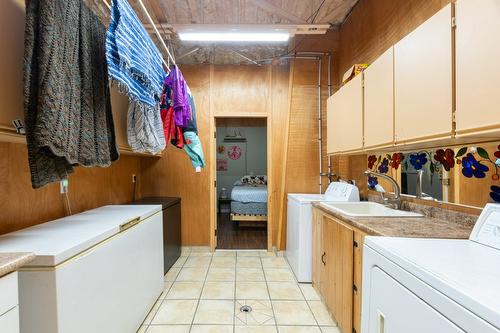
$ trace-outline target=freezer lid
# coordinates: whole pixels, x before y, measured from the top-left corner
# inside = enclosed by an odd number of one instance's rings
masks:
[[[0,236],[0,252],[33,252],[37,257],[25,267],[33,267],[37,266],[52,267],[57,265],[74,256],[79,254],[106,239],[120,232],[122,226],[128,222],[136,220],[142,220],[162,210],[160,205],[109,205],[66,217]]]
[[[162,205],[162,208],[165,209],[175,205],[181,202],[181,198],[177,197],[145,197],[134,201],[129,204],[134,205],[146,205],[155,204]]]

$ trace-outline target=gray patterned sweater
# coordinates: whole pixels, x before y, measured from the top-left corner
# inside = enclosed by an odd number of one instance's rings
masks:
[[[38,188],[50,183],[66,178],[76,165],[91,167],[97,166],[106,167],[119,157],[115,139],[113,120],[112,116],[105,49],[105,40],[106,30],[97,17],[81,0],[28,0],[26,4],[25,48],[24,63],[24,85],[26,136],[28,148],[28,156],[33,188]]]

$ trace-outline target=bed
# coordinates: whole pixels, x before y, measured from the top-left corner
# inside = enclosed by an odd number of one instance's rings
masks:
[[[245,221],[250,222],[267,222],[267,203],[268,199],[267,195],[267,186],[265,185],[254,186],[252,185],[241,184],[233,187],[231,194],[231,220],[235,222],[241,222]]]

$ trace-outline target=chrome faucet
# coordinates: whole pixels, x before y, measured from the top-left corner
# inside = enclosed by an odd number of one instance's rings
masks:
[[[423,191],[423,186],[422,179],[424,171],[422,170],[418,170],[416,176],[416,198],[418,199],[422,199],[429,200],[438,201],[437,199],[428,194],[424,192]]]
[[[389,181],[391,184],[393,188],[394,193],[394,197],[393,198],[389,198],[385,197],[382,192],[383,204],[389,206],[394,205],[397,209],[401,209],[401,190],[399,185],[391,176],[384,174],[376,172],[370,170],[366,170],[364,173],[367,177],[372,176],[383,178]]]
[[[423,170],[417,170],[416,183],[416,197],[417,199],[421,199],[423,197],[422,186],[422,182]]]

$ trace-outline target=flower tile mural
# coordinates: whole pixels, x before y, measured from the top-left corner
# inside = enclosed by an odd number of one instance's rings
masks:
[[[407,153],[403,153],[397,152],[392,154],[380,155],[369,155],[367,163],[369,169],[384,174],[388,173],[391,168],[397,170],[401,164],[408,163],[416,170],[425,170],[431,174],[438,172],[442,169],[448,171],[458,167],[460,168],[460,174],[464,177],[472,179],[485,179],[489,177],[491,181],[498,182],[498,185],[491,185],[489,195],[493,202],[500,203],[500,144],[492,154],[482,147],[463,147],[457,150],[449,148],[438,149],[434,152],[428,151],[423,151]],[[370,189],[375,189],[378,183],[377,177],[370,176],[368,179],[368,185]]]

